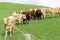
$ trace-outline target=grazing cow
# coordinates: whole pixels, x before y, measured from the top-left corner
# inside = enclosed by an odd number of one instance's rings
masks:
[[[58,16],[60,16],[60,8],[59,7],[55,9],[57,9]]]
[[[26,11],[22,12],[24,18],[23,21],[24,23],[26,20],[27,25],[29,23],[30,19],[29,11]],[[25,18],[25,16],[26,16],[26,17]]]
[[[52,12],[51,11],[52,8],[40,8],[44,19],[46,14],[47,14],[47,15]]]
[[[51,8],[50,11],[51,16],[54,18],[54,15],[57,14],[58,14],[58,9],[56,8]]]
[[[44,19],[46,14],[45,9],[46,8],[40,8],[42,15],[43,20]],[[48,11],[47,10],[47,12],[48,12]]]
[[[47,8],[46,7],[45,12],[47,12],[54,18],[55,13],[56,14],[59,14],[59,9],[57,8]]]
[[[20,11],[19,14],[19,22],[25,24],[26,16],[24,12],[22,11]]]
[[[29,16],[28,13],[28,11],[24,11],[20,10],[22,11],[15,13],[17,12],[13,13],[15,15],[13,15],[16,19],[17,20],[18,20],[21,25],[27,23],[29,22],[27,21],[31,18],[26,17]]]
[[[5,37],[7,37],[8,33],[9,31],[10,33],[10,35],[11,37],[14,32],[15,20],[16,22],[15,17],[11,16],[10,16],[6,18],[3,18],[3,21],[5,25]]]
[[[36,13],[35,15],[36,9],[30,9],[29,12],[29,14],[32,18],[33,19],[35,20],[36,18]]]
[[[50,11],[51,16],[54,17],[54,14],[58,12],[57,11],[55,8],[52,8]]]
[[[16,12],[12,13],[12,16],[14,16],[17,22],[18,21],[22,26],[23,17],[22,19],[23,15],[20,13],[22,12]]]
[[[44,17],[43,13],[42,13],[41,9],[37,9],[35,14],[36,14],[37,19],[43,19]]]

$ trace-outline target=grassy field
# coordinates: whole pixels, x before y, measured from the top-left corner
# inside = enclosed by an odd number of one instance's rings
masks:
[[[44,20],[32,20],[30,21],[30,24],[24,24],[24,25],[15,25],[14,31],[15,31],[14,35],[12,37],[9,36],[7,37],[7,40],[25,40],[25,38],[22,32],[24,32],[24,33],[30,33],[32,35],[33,40],[39,40],[40,39],[40,40],[60,40],[60,17],[56,17],[56,18],[49,18],[49,16],[48,15],[46,15],[46,18]],[[4,2],[0,2],[0,40],[4,40],[4,25],[2,20],[3,17],[8,17],[10,14],[11,11],[28,10],[32,8],[39,8],[44,6],[35,6],[35,5],[34,6],[33,5],[26,5],[26,4],[14,4],[14,3],[4,3]],[[21,31],[23,31],[21,32]],[[55,16],[56,16],[56,15]]]

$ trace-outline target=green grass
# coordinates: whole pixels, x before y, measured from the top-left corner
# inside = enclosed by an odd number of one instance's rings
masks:
[[[19,30],[18,32],[15,28],[14,30],[15,32],[13,36],[12,37],[8,36],[7,39],[8,40],[25,40],[24,36],[23,35],[20,31],[22,31],[26,33],[30,33],[33,37],[33,34],[36,38],[33,40],[38,40],[38,38],[42,40],[60,40],[60,18],[59,17],[53,18],[48,18],[50,17],[46,15],[46,18],[43,20],[32,20],[31,19],[30,24],[20,25],[15,25],[15,27]],[[4,38],[4,27],[2,19],[4,17],[8,17],[9,16],[11,11],[14,11],[25,10],[23,11],[28,10],[32,8],[39,8],[44,6],[37,6],[33,5],[35,6],[31,5],[21,4],[7,3],[1,2],[0,5],[0,40],[3,40]]]

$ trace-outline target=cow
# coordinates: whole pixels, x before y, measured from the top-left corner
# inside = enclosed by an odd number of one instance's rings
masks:
[[[60,15],[59,12],[60,9],[58,8],[47,8],[46,7],[45,12],[50,14],[52,17],[53,19],[55,15],[56,14]]]
[[[23,23],[22,24],[23,20],[23,14],[20,13],[23,11],[18,11],[20,12],[13,12],[12,15],[13,16],[15,17],[16,21],[18,21],[18,23],[22,25]]]
[[[22,12],[23,16],[23,21],[24,25],[26,21],[27,24],[29,24],[30,18],[29,11],[24,11]]]
[[[25,24],[26,19],[26,15],[25,15],[24,11],[20,11],[19,14],[19,22],[22,22],[20,23]]]
[[[55,8],[57,9],[57,13],[59,17],[60,15],[60,7]]]
[[[37,9],[35,14],[36,14],[37,19],[39,20],[40,19],[44,19],[44,14],[43,14],[41,9]]]
[[[35,20],[36,18],[36,13],[35,15],[36,9],[30,9],[29,12],[30,17]]]
[[[8,17],[4,18],[3,17],[3,22],[5,26],[5,37],[7,37],[8,33],[9,31],[10,33],[10,35],[11,37],[14,32],[15,20],[16,22],[15,17],[11,16]]]

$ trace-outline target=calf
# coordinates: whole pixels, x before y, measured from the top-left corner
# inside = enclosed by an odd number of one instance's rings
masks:
[[[5,37],[7,37],[8,33],[9,31],[10,33],[10,35],[11,37],[14,31],[15,21],[15,17],[11,16],[10,16],[6,18],[3,18],[3,21],[5,25]]]

